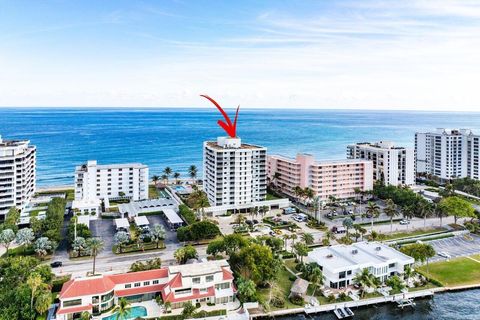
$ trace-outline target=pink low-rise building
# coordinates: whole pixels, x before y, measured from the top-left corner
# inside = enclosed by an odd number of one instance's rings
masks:
[[[373,165],[371,161],[358,159],[332,160],[316,161],[311,154],[297,154],[295,159],[277,155],[269,155],[267,158],[267,175],[270,181],[283,192],[294,197],[294,189],[297,185],[302,188],[311,188],[320,200],[325,201],[331,196],[341,199],[346,199],[356,197],[355,191],[356,187],[363,191],[371,190],[373,187]]]

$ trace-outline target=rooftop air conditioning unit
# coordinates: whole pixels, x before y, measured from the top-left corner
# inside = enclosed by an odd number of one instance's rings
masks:
[[[329,258],[333,258],[333,255],[331,254],[329,254],[325,257]]]
[[[353,256],[354,255],[358,253],[358,251],[359,250],[355,249],[353,250],[352,251]]]
[[[381,249],[381,247],[379,246],[375,248],[376,251],[380,251]]]

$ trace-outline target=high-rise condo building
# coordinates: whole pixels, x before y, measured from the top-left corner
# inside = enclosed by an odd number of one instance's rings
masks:
[[[242,143],[240,138],[220,137],[215,141],[208,141],[204,142],[203,155],[203,186],[211,206],[241,205],[266,200],[266,148],[259,146]]]
[[[444,180],[467,177],[475,179],[479,179],[479,146],[480,136],[473,134],[471,130],[467,129],[450,129],[438,128],[435,132],[415,133],[415,139],[416,161],[417,172],[428,174],[438,177]]]
[[[75,174],[75,200],[72,207],[87,213],[97,213],[100,200],[111,200],[117,198],[128,198],[135,201],[148,199],[148,166],[139,163],[98,165],[96,161],[88,161],[87,163],[76,167]]]
[[[362,191],[372,190],[373,186],[373,161],[358,159],[332,160],[316,161],[312,155],[308,154],[297,154],[295,159],[274,155],[268,155],[267,174],[270,181],[283,192],[291,196],[295,196],[294,188],[298,186],[302,188],[310,188],[314,191],[315,197],[319,197],[320,200],[326,201],[332,196],[339,199],[346,199],[356,197],[355,190],[357,188]]]
[[[36,187],[36,147],[29,144],[30,140],[3,140],[0,135],[0,221],[3,221],[10,208],[15,207],[23,211],[34,195]]]
[[[358,159],[371,160],[373,163],[373,177],[374,181],[382,181],[388,185],[415,185],[415,167],[414,150],[409,148],[401,147],[396,147],[392,142],[384,141],[374,143],[359,143],[347,146],[347,157],[350,159]]]

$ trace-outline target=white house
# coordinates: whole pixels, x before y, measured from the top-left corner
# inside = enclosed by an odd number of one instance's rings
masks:
[[[325,280],[325,285],[334,288],[344,288],[352,284],[354,276],[366,268],[381,281],[383,282],[389,277],[398,274],[403,274],[405,267],[413,265],[414,259],[386,245],[376,242],[360,242],[349,245],[337,245],[328,247],[316,248],[308,254],[308,261],[315,262],[321,267]]]

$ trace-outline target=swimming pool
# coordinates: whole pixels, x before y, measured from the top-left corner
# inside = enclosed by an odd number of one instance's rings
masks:
[[[177,191],[185,191],[186,190],[185,187],[181,186],[176,186],[175,189]]]
[[[123,320],[129,320],[134,319],[138,317],[143,317],[147,316],[147,312],[145,307],[141,306],[135,306],[130,308],[130,313],[124,318],[120,318]],[[106,317],[103,317],[102,320],[117,320],[117,313],[115,313],[111,315]]]

